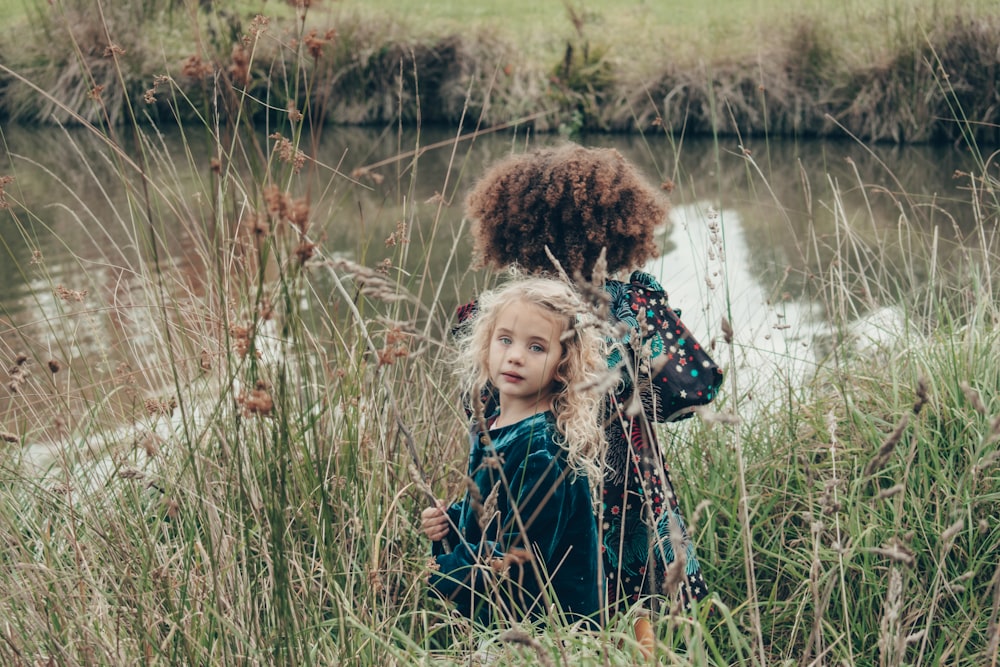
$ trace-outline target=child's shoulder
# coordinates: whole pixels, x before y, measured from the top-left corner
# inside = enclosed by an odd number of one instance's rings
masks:
[[[610,298],[610,310],[612,317],[615,321],[624,321],[631,325],[636,327],[635,314],[641,306],[647,305],[650,298],[657,298],[666,301],[667,296],[662,286],[651,274],[637,270],[630,275],[628,281],[610,280],[606,281],[605,288]]]
[[[644,271],[638,270],[632,272],[629,278],[629,288],[633,291],[656,291],[663,292],[664,288],[657,280],[654,276]]]
[[[611,294],[612,299],[619,298],[629,298],[636,293],[649,292],[664,292],[664,288],[657,280],[654,276],[644,271],[638,270],[632,272],[626,281],[610,279],[605,282],[605,290]]]

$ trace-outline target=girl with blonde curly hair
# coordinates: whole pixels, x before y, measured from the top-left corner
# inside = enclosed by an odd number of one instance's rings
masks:
[[[599,586],[600,557],[591,483],[601,479],[604,435],[600,420],[599,374],[605,371],[603,337],[596,328],[599,323],[582,315],[585,306],[572,287],[562,281],[544,278],[517,279],[479,297],[478,313],[460,341],[459,365],[463,395],[480,401],[487,386],[496,391],[487,412],[482,403],[472,407],[468,491],[463,500],[447,508],[439,503],[421,512],[421,529],[433,542],[434,566],[429,583],[438,594],[453,601],[461,614],[483,622],[534,620],[549,621],[553,608],[566,620],[596,627],[601,605]],[[455,547],[445,554],[444,542]]]

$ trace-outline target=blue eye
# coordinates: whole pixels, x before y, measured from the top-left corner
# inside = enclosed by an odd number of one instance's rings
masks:
[[[533,344],[528,348],[533,352],[543,352],[545,351],[544,347],[538,344]]]

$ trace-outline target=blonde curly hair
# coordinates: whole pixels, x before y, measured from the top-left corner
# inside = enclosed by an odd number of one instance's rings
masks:
[[[559,445],[566,451],[568,464],[574,472],[587,474],[592,485],[602,478],[605,437],[601,421],[604,395],[600,388],[600,381],[607,372],[605,338],[601,328],[604,324],[589,312],[587,306],[573,287],[561,280],[544,277],[517,277],[493,290],[482,293],[478,299],[477,312],[468,326],[464,328],[460,339],[456,371],[459,375],[463,395],[479,402],[490,387],[489,368],[490,345],[499,315],[509,305],[521,302],[531,303],[549,312],[565,326],[561,337],[562,353],[555,375],[557,379],[553,394],[553,410],[559,435]]]

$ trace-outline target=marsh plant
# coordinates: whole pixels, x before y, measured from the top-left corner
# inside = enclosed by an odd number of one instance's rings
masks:
[[[73,112],[65,101],[36,86],[33,93],[85,128],[83,134],[57,129],[66,160],[75,158],[80,141],[97,142],[103,152],[53,184],[69,195],[90,187],[104,194],[102,205],[73,207],[78,237],[56,239],[49,230],[45,200],[17,179],[46,160],[13,152],[0,168],[0,215],[15,233],[4,249],[11,276],[29,286],[19,311],[0,313],[0,352],[6,372],[0,406],[0,660],[5,664],[467,664],[486,639],[494,656],[521,664],[633,664],[640,656],[628,618],[616,619],[600,633],[512,628],[486,635],[457,619],[425,590],[428,547],[415,526],[429,494],[451,498],[464,490],[465,422],[450,369],[453,302],[495,278],[470,274],[460,230],[440,230],[441,211],[459,201],[470,180],[456,140],[447,180],[429,202],[410,197],[422,155],[419,145],[383,166],[347,173],[314,157],[308,68],[321,37],[302,34],[264,87],[205,60],[203,99],[186,96],[171,69],[152,75],[148,92],[167,111],[153,119],[132,108],[127,128]],[[657,653],[662,665],[837,664],[996,665],[1000,640],[1000,440],[995,164],[985,159],[965,177],[974,236],[952,249],[926,230],[926,207],[896,192],[899,224],[893,237],[871,232],[865,219],[838,206],[843,186],[803,173],[803,208],[832,211],[829,232],[793,240],[806,267],[800,283],[822,301],[838,335],[811,377],[756,400],[740,322],[721,316],[712,325],[712,349],[728,373],[720,402],[682,427],[664,427],[663,434],[712,596],[693,613],[657,618]],[[888,306],[903,324],[876,345],[858,346],[849,325],[858,315]],[[726,294],[725,216],[705,217],[714,232],[712,288]],[[261,18],[238,33],[247,62],[253,62],[269,28]],[[185,151],[167,152],[158,130],[173,117],[200,119],[179,127]],[[399,199],[359,207],[356,192],[377,190],[385,179],[397,179]],[[360,229],[355,247],[329,247],[325,234],[333,225]],[[746,150],[748,193],[768,193],[766,174]],[[247,121],[267,95],[279,100],[265,133]],[[57,266],[47,258],[58,250],[72,260]]]

